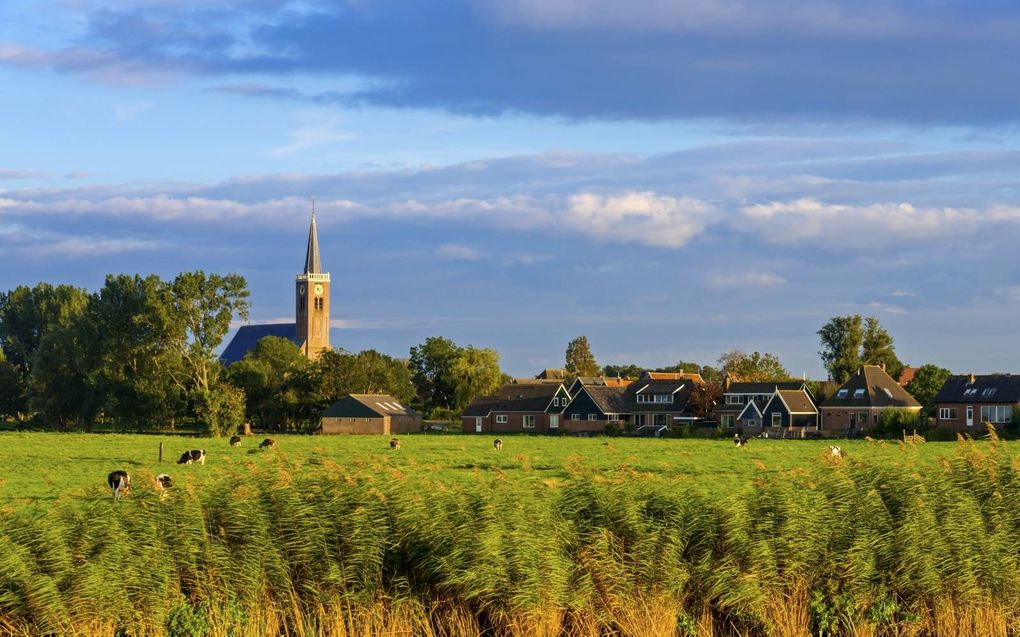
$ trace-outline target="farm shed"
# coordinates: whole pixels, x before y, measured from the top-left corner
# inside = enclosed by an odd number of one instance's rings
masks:
[[[402,405],[391,396],[379,394],[350,394],[335,403],[323,412],[317,433],[328,434],[383,434],[387,435],[421,431],[422,423],[420,415],[414,410]]]

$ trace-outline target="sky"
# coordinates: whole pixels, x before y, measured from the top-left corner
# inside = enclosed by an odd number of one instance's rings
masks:
[[[245,275],[252,292],[251,322],[293,321],[293,278],[303,265],[311,201],[315,197],[323,264],[332,275],[332,344],[353,351],[370,348],[399,357],[432,334],[499,351],[505,372],[523,376],[561,365],[568,340],[586,334],[598,362],[662,367],[682,360],[711,364],[728,349],[775,353],[795,376],[824,377],[816,331],[833,315],[873,315],[890,330],[905,363],[936,363],[958,372],[1020,371],[1020,261],[1015,257],[1020,231],[1020,9],[1013,0],[336,0],[7,0],[0,4],[0,290],[45,281],[98,289],[107,273],[174,274],[195,269]]]

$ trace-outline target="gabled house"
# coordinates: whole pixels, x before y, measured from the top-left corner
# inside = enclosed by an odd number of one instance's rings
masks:
[[[847,433],[849,435],[865,431],[875,426],[884,412],[893,409],[905,409],[920,414],[921,406],[912,396],[880,367],[873,365],[864,365],[839,388],[835,394],[821,404],[822,429],[829,432]]]
[[[733,381],[727,378],[724,384],[724,392],[721,400],[713,412],[719,425],[725,429],[733,429],[739,427],[761,427],[762,411],[777,390],[807,391],[806,382],[797,380],[766,382],[747,382]]]
[[[583,386],[600,386],[625,387],[632,382],[630,379],[613,377],[588,377],[578,376],[570,385],[567,392],[572,396],[576,395]]]
[[[761,411],[761,425],[764,430],[772,429],[777,430],[782,428],[789,429],[794,428],[819,430],[819,412],[812,395],[804,388],[799,389],[776,389],[769,401]]]
[[[324,411],[316,433],[327,434],[383,434],[388,435],[421,431],[422,423],[420,415],[414,410],[401,404],[391,396],[380,394],[349,394],[338,401]]]
[[[661,380],[643,379],[630,383],[625,393],[634,417],[634,425],[638,428],[643,426],[668,427],[680,424],[689,424],[697,420],[692,411],[690,403],[691,392],[696,382],[688,378],[681,380]]]
[[[937,422],[938,426],[960,432],[980,430],[985,423],[1000,425],[1012,423],[1020,406],[1020,376],[1009,374],[972,375],[950,376],[935,397]]]
[[[640,379],[645,380],[689,380],[701,384],[705,383],[702,377],[699,373],[689,372],[666,372],[644,371],[641,375]]]
[[[510,383],[502,387],[495,395],[478,397],[462,412],[462,431],[478,433],[550,433],[559,430],[561,423],[561,415],[571,399],[562,383]]]
[[[602,433],[611,422],[622,429],[625,424],[632,422],[631,405],[627,398],[627,387],[608,385],[583,385],[572,398],[563,413],[563,430],[572,433]]]

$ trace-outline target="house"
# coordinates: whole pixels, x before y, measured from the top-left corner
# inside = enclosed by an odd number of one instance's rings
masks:
[[[905,409],[920,414],[921,406],[898,382],[887,374],[882,367],[871,365],[864,365],[839,388],[835,394],[822,403],[822,430],[829,432],[847,433],[849,435],[864,431],[875,426],[884,412],[893,409]]]
[[[627,400],[634,417],[634,424],[637,429],[644,426],[661,427],[670,427],[681,424],[690,424],[698,419],[694,416],[690,402],[691,392],[697,383],[688,377],[683,379],[665,380],[642,379],[629,384],[626,393]]]
[[[342,398],[323,412],[317,433],[326,434],[381,434],[388,435],[421,431],[422,423],[420,415],[414,410],[404,406],[391,396],[382,394],[351,394]]]
[[[479,397],[472,401],[462,413],[462,431],[478,433],[549,433],[558,431],[561,423],[561,415],[571,399],[562,383],[510,383],[503,386],[495,395]]]
[[[571,384],[568,389],[568,393],[572,396],[576,395],[582,386],[602,386],[625,387],[631,383],[631,379],[608,377],[588,377],[578,376]]]
[[[904,367],[897,381],[899,385],[906,387],[914,378],[919,368],[915,367]]]
[[[714,414],[719,425],[724,429],[747,428],[755,429],[762,426],[762,412],[777,390],[792,391],[807,390],[806,382],[797,380],[765,382],[739,382],[727,377],[724,383],[724,391],[720,404],[715,407]]]
[[[705,383],[702,377],[699,373],[687,372],[666,372],[644,371],[640,378],[647,380],[689,380],[701,384]]]
[[[612,424],[622,429],[626,424],[632,422],[631,404],[627,395],[629,387],[625,386],[595,384],[597,385],[582,385],[572,398],[563,413],[563,430],[572,433],[604,433],[607,425]]]
[[[772,396],[767,403],[760,411],[761,416],[760,425],[763,430],[784,428],[789,429],[805,429],[820,430],[819,412],[813,397],[807,389],[803,387],[799,389],[776,389]],[[749,406],[756,404],[752,401]]]
[[[1012,423],[1017,411],[1020,407],[1020,376],[1010,374],[972,375],[949,376],[935,397],[937,425],[954,431],[963,432],[980,430],[985,423],[1000,425]]]

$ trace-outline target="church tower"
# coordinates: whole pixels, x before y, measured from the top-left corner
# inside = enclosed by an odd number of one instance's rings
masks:
[[[331,348],[329,339],[330,323],[330,274],[322,271],[313,199],[312,214],[309,232],[304,271],[296,277],[296,339],[304,354],[308,357],[314,359],[323,351]]]

